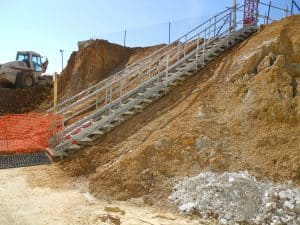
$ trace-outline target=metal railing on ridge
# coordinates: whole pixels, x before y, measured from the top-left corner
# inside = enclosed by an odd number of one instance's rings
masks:
[[[214,35],[219,35],[222,30],[224,26],[224,20],[227,24],[229,21],[231,28],[233,25],[232,12],[232,8],[229,8],[214,16],[179,38],[170,44],[163,47],[157,50],[146,57],[116,73],[108,78],[99,82],[96,84],[86,89],[66,100],[58,104],[58,109],[57,113],[61,113],[66,111],[66,109],[69,109],[71,104],[79,100],[82,96],[86,96],[91,93],[100,88],[121,79],[121,78],[133,73],[134,72],[140,72],[143,68],[145,72],[145,70],[149,70],[149,66],[152,66],[159,61],[161,66],[162,62],[166,63],[166,58],[162,61],[159,59],[164,56],[174,52],[175,46],[177,47],[178,53],[182,53],[184,56],[187,52],[189,42],[193,41],[198,36],[202,35],[202,38],[207,39],[214,37]],[[177,59],[180,59],[181,55],[179,54]],[[242,9],[241,5],[238,9]],[[171,45],[173,48],[169,49]],[[203,27],[207,27],[204,30]],[[50,112],[53,108],[49,110]]]
[[[58,134],[60,144],[69,139],[70,132],[74,132],[79,127],[81,128],[91,123],[91,120],[96,118],[100,115],[108,114],[116,107],[121,107],[124,102],[139,90],[142,86],[150,81],[157,80],[157,83],[162,83],[162,78],[167,79],[174,69],[180,65],[185,64],[190,57],[195,56],[195,68],[198,68],[199,59],[204,58],[207,47],[214,41],[228,36],[233,32],[243,27],[242,13],[243,5],[236,7],[232,7],[227,9],[207,20],[172,43],[159,49],[143,59],[94,85],[72,97],[60,103],[59,102],[57,114],[62,115],[62,131]]]

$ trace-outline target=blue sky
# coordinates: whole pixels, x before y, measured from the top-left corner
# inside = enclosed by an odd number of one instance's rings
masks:
[[[65,65],[72,51],[77,50],[77,41],[89,39],[91,37],[96,37],[121,42],[125,27],[127,30],[127,41],[128,45],[143,45],[162,42],[167,42],[168,37],[168,21],[171,21],[172,33],[172,41],[180,34],[187,31],[195,25],[200,23],[209,17],[222,10],[227,6],[231,6],[233,0],[132,0],[63,0],[59,1],[51,0],[28,0],[24,1],[16,0],[0,0],[1,14],[0,12],[1,30],[0,55],[0,63],[4,63],[15,59],[16,50],[34,50],[49,58],[48,73],[60,72],[61,68],[61,59],[59,49],[64,49],[64,55]],[[272,0],[274,4],[284,7],[291,3],[291,0]],[[155,39],[155,33],[162,33],[163,36]],[[239,3],[244,1],[238,0]]]

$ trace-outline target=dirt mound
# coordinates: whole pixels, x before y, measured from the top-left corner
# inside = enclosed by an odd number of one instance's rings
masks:
[[[51,88],[44,86],[35,86],[35,87],[28,89],[24,89],[4,88],[0,88],[0,114],[17,113],[24,113],[32,111],[36,111],[35,110],[39,104],[40,104],[44,101],[49,98],[51,92]]]
[[[64,70],[59,80],[58,87],[61,98],[67,98],[81,91],[107,77],[115,73],[139,59],[146,54],[150,54],[150,52],[160,47],[161,46],[157,46],[146,48],[130,48],[110,43],[104,40],[95,40],[90,42],[87,46],[80,48],[80,50],[72,53],[67,66]]]
[[[81,152],[68,162],[63,164],[65,170],[76,176],[81,175],[86,175],[90,181],[90,187],[94,194],[123,200],[140,197],[158,202],[167,198],[175,180],[209,170],[218,172],[248,170],[250,174],[255,176],[260,180],[270,180],[278,182],[285,182],[292,179],[296,184],[300,182],[300,102],[299,80],[300,48],[300,16],[294,16],[262,28],[259,32],[243,43],[221,57],[182,85],[148,108],[142,113],[128,121],[110,133],[96,146],[91,147]]]

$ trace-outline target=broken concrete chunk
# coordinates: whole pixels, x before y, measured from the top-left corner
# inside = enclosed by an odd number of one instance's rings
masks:
[[[286,208],[291,209],[293,209],[295,206],[289,201],[285,201],[283,206]]]
[[[279,198],[282,200],[284,200],[288,199],[289,195],[290,194],[286,191],[282,191],[280,192],[279,193]]]
[[[299,217],[300,203],[296,200],[300,193],[300,188],[289,189],[286,185],[277,185],[258,182],[256,179],[245,172],[233,173],[225,173],[221,174],[210,172],[202,173],[194,177],[187,178],[178,184],[175,188],[176,191],[170,196],[170,200],[179,205],[179,209],[190,210],[198,210],[201,215],[206,218],[214,215],[218,215],[219,224],[245,224],[271,224],[276,225],[287,224],[298,224]]]

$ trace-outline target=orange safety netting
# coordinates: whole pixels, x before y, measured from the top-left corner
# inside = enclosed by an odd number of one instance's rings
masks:
[[[26,153],[39,151],[44,150],[49,147],[48,139],[54,135],[54,128],[55,120],[53,113],[30,113],[26,114],[12,114],[8,115],[0,116],[0,153]]]

